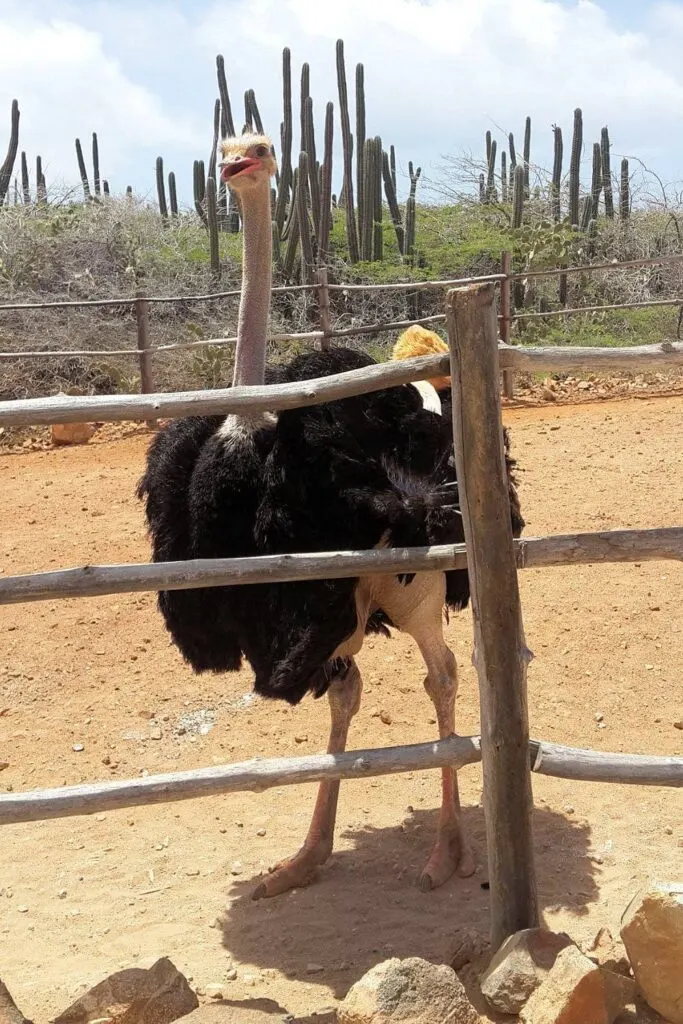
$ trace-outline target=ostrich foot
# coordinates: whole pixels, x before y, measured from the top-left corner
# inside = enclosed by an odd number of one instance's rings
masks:
[[[324,843],[314,846],[308,847],[304,846],[299,852],[292,857],[279,863],[272,870],[261,882],[253,892],[252,899],[257,900],[276,896],[292,889],[305,887],[313,883],[318,877],[318,868],[328,859],[330,852]]]
[[[443,885],[455,873],[460,877],[470,877],[476,869],[476,864],[472,852],[464,838],[460,826],[454,823],[449,827],[440,828],[436,843],[429,860],[420,878],[420,889],[425,892],[430,891]]]

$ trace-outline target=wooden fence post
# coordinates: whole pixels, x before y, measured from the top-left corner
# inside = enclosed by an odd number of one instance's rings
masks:
[[[327,334],[331,330],[330,299],[327,268],[321,266],[317,272],[317,290],[318,312],[319,324],[320,330]],[[330,339],[324,336],[319,343],[320,350],[327,350],[330,346]]]
[[[137,327],[137,346],[139,353],[139,361],[141,389],[141,393],[146,394],[153,393],[154,389],[152,369],[152,355],[149,349],[149,302],[139,292],[135,302],[135,308]],[[157,425],[157,420],[147,420],[147,426],[151,429],[155,429]]]
[[[510,344],[511,326],[511,282],[509,276],[511,272],[511,254],[507,250],[501,254],[501,272],[507,276],[500,283],[500,337],[505,344]],[[503,393],[506,398],[514,398],[515,389],[514,382],[514,374],[512,370],[503,370]]]
[[[479,677],[483,775],[491,908],[491,942],[494,952],[509,934],[538,924],[538,914],[531,825],[533,807],[528,746],[529,738],[525,670],[531,655],[525,644],[509,506],[501,422],[500,375],[493,283],[484,283],[451,290],[447,297],[447,320],[452,369],[454,442],[461,508],[467,549],[474,628],[474,661]]]

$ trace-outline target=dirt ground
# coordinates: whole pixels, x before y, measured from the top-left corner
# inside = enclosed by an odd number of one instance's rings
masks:
[[[487,933],[486,875],[480,767],[461,771],[464,814],[479,863],[477,874],[424,895],[415,884],[432,842],[439,796],[439,773],[421,772],[343,784],[335,853],[316,885],[271,901],[250,901],[259,871],[298,848],[312,808],[315,788],[300,786],[2,828],[0,836],[0,974],[24,1012],[42,1022],[104,976],[124,966],[144,966],[165,954],[200,987],[226,980],[234,964],[231,998],[303,1015],[333,1005],[368,967],[390,955],[447,959],[461,928]],[[248,700],[251,674],[194,678],[167,639],[151,593],[2,607],[0,615],[0,790],[19,790],[153,773],[273,755],[293,756],[326,748],[327,703],[307,700],[297,710]],[[531,730],[539,738],[602,750],[682,754],[683,733],[673,725],[683,717],[683,566],[676,562],[530,570],[520,575],[527,639],[536,656],[528,671]],[[681,525],[683,518],[683,397],[509,409],[505,415],[520,464],[521,496],[529,536],[568,531]],[[583,784],[534,777],[536,850],[540,898],[546,923],[584,941],[606,924],[616,933],[622,909],[647,876],[680,877],[683,860],[683,801],[679,790]],[[99,433],[87,447],[0,454],[0,570],[7,574],[94,562],[147,561],[148,551],[141,509],[133,494],[149,436],[133,429]],[[423,691],[421,662],[407,637],[368,641],[359,659],[366,692],[351,735],[351,748],[418,742],[436,736],[432,709]],[[478,707],[469,611],[452,619],[447,631],[461,669],[456,723],[463,734],[478,732]]]

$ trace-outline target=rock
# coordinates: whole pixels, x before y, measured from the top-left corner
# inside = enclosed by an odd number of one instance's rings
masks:
[[[518,932],[508,938],[498,950],[481,979],[480,985],[482,993],[491,1007],[504,1013],[518,1014],[531,995],[539,986],[553,966],[560,951],[573,943],[570,937],[563,933],[557,934],[541,928],[530,928]]]
[[[109,1019],[116,1024],[167,1024],[185,1016],[198,1007],[198,1000],[185,978],[167,958],[161,958],[148,970],[132,968],[119,971],[97,985],[78,999],[63,1013],[54,1020],[53,1024],[85,1024],[100,1019]]]
[[[89,423],[67,423],[63,424],[55,424],[51,426],[51,436],[52,444],[57,445],[80,444],[87,443],[94,434],[96,429],[94,425]]]
[[[224,988],[222,984],[218,983],[211,983],[206,986],[205,994],[208,998],[215,999],[224,999]]]
[[[480,933],[470,929],[459,929],[454,938],[448,958],[450,965],[454,971],[458,972],[465,966],[475,960],[488,950],[490,944],[487,938]]]
[[[597,933],[595,937],[589,945],[583,949],[586,955],[599,966],[613,972],[630,977],[630,965],[624,948],[621,943],[614,939],[609,929],[603,926]]]
[[[599,968],[573,945],[569,945],[558,953],[554,964],[540,985],[533,993],[519,1015],[522,1024],[612,1024],[627,1004],[635,999],[635,985],[632,980]]]
[[[683,1024],[683,883],[675,884],[653,883],[649,888],[636,896],[624,912],[621,924],[621,935],[638,985],[649,1005],[673,1024]]]
[[[438,1021],[447,1021],[459,1024],[479,1024],[480,1017],[467,998],[463,985],[450,967],[443,965],[435,965],[419,958],[400,959],[393,958],[375,966],[354,984],[337,1010],[338,1024],[411,1024],[434,1024]]]

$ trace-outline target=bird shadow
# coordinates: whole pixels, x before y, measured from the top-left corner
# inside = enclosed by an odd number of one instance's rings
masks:
[[[340,999],[356,979],[380,960],[418,956],[437,962],[450,962],[463,934],[480,936],[485,944],[488,933],[489,899],[486,868],[484,815],[480,807],[463,807],[463,823],[479,862],[477,872],[468,879],[455,878],[433,892],[422,892],[416,882],[428,858],[436,830],[437,811],[414,810],[398,826],[386,828],[369,827],[342,833],[354,846],[334,853],[312,886],[255,903],[250,896],[259,880],[235,882],[231,887],[228,904],[221,920],[223,944],[237,960],[284,974],[288,978],[328,987]],[[596,877],[598,867],[590,858],[590,826],[544,807],[534,809],[533,828],[540,911],[564,909],[576,915],[583,915],[598,896]]]

